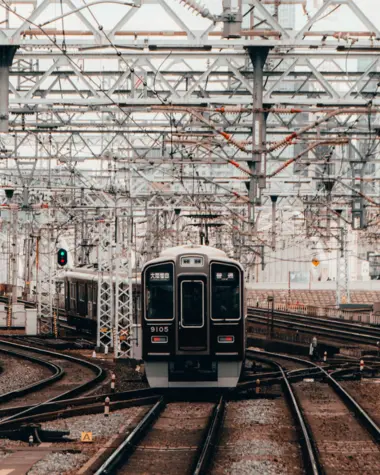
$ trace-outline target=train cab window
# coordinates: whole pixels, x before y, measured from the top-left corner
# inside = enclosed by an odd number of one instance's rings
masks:
[[[170,263],[162,264],[149,266],[145,271],[146,293],[146,303],[145,318],[148,320],[172,320],[174,317],[174,281],[173,277],[174,271],[174,266]]]
[[[189,327],[202,327],[204,323],[204,283],[201,281],[188,281],[186,280],[181,282],[181,324],[184,328]]]
[[[214,320],[238,320],[241,316],[241,290],[240,286],[241,276],[241,272],[239,268],[233,265],[223,264],[211,264],[211,273],[212,277],[211,284],[211,318]]]

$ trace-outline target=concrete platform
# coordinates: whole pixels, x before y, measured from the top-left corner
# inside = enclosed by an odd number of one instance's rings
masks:
[[[34,464],[45,457],[47,453],[51,451],[50,449],[41,450],[40,446],[35,448],[36,449],[20,450],[16,451],[1,461],[0,475],[27,475],[28,471],[32,468]]]

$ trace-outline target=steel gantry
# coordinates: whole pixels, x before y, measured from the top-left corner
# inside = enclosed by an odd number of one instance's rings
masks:
[[[133,277],[146,259],[156,256],[163,246],[206,240],[245,261],[252,279],[255,267],[262,266],[283,235],[317,237],[326,250],[335,239],[336,212],[340,209],[345,231],[345,249],[349,249],[352,226],[361,234],[361,241],[375,247],[379,232],[380,183],[378,157],[379,135],[379,29],[371,14],[352,0],[211,0],[203,4],[197,0],[76,1],[72,0],[0,1],[0,171],[0,186],[14,190],[20,236],[25,242],[27,269],[24,278],[24,291],[28,292],[36,281],[40,315],[50,318],[56,290],[53,256],[58,238],[69,243],[73,266],[98,264],[99,347],[115,347],[115,356],[131,356],[133,344]],[[346,272],[337,271],[337,297],[348,296],[348,272],[338,251],[337,266]],[[341,29],[343,14],[349,27]],[[12,221],[5,214],[4,225]]]

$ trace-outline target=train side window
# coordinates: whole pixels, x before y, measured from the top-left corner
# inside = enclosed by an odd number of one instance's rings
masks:
[[[174,266],[170,263],[149,266],[145,271],[146,299],[145,318],[148,320],[174,320]]]
[[[80,302],[84,302],[85,300],[85,288],[84,284],[79,284],[78,289],[78,299]]]
[[[88,284],[87,286],[88,296],[88,302],[92,302],[93,288],[92,284]]]
[[[75,309],[76,305],[76,285],[75,283],[71,283],[70,286],[70,307],[71,309]]]
[[[211,266],[211,273],[212,277],[211,282],[211,318],[214,320],[237,320],[241,318],[241,271],[237,266],[225,264],[219,264],[213,263]]]

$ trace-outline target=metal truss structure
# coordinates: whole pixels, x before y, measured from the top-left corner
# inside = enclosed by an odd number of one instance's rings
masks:
[[[38,4],[33,0],[0,0],[3,18],[0,27],[0,84],[9,83],[9,95],[0,87],[0,186],[13,189],[20,214],[29,213],[33,228],[38,228],[38,216],[48,207],[56,234],[69,243],[74,265],[94,263],[98,258],[100,279],[103,271],[132,276],[132,253],[137,269],[164,246],[192,242],[211,243],[244,261],[251,276],[255,267],[264,264],[266,252],[273,250],[281,236],[316,236],[327,250],[341,233],[330,226],[341,209],[341,229],[347,229],[347,247],[353,229],[361,233],[361,242],[370,248],[378,244],[380,195],[378,152],[379,140],[379,49],[380,31],[369,14],[353,0],[211,0],[204,6],[197,0],[143,0],[127,1],[44,0]],[[116,351],[125,356],[130,354],[131,288],[120,288],[116,305],[112,302],[110,285],[103,281],[99,293],[100,346],[109,346],[116,327]],[[109,232],[127,221],[125,237],[120,241],[99,231],[99,221],[111,222]],[[337,284],[338,299],[344,292],[349,299],[346,277]],[[345,15],[351,28],[338,31],[340,15]],[[114,265],[121,253],[128,255],[121,269]],[[19,224],[31,249],[30,231]],[[40,301],[45,293],[39,286]]]

